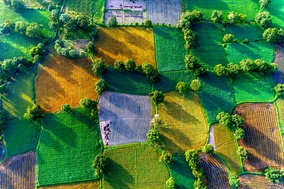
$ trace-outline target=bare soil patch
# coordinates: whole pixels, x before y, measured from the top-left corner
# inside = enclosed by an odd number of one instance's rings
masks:
[[[284,183],[282,182],[281,182],[277,184],[270,183],[265,177],[260,175],[255,175],[250,174],[246,175],[242,175],[237,178],[240,180],[240,184],[238,188],[241,189],[277,189],[283,189],[284,187]]]
[[[245,131],[245,139],[239,140],[239,144],[247,149],[249,153],[248,159],[244,161],[244,167],[246,171],[253,172],[257,172],[262,171],[269,166],[280,169],[284,163],[284,158],[282,142],[280,131],[278,127],[277,122],[276,112],[273,104],[269,103],[247,103],[236,106],[235,113],[240,115],[245,121],[245,123],[243,127]]]

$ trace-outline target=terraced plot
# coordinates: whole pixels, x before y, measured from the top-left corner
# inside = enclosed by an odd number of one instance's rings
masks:
[[[94,43],[97,51],[96,58],[103,58],[109,65],[113,65],[116,60],[121,60],[125,62],[128,59],[132,59],[136,61],[137,66],[142,64],[146,62],[150,63],[155,67],[156,67],[153,30],[148,28],[126,27],[122,27],[110,29],[100,27],[98,30],[98,40]]]
[[[29,153],[18,155],[7,159],[1,164],[0,165],[0,188],[7,189],[30,189],[35,188],[35,178],[36,172],[35,174],[36,168],[35,170],[36,162],[35,153],[33,152],[29,152]]]
[[[200,164],[203,169],[204,169],[206,177],[207,185],[208,188],[222,188],[226,189],[233,188],[229,185],[228,180],[228,173],[225,166],[222,163],[215,155],[202,153],[200,156]]]
[[[265,177],[261,175],[245,174],[244,175],[240,175],[238,178],[240,181],[240,186],[237,188],[242,189],[254,188],[257,189],[269,189],[267,188],[274,189],[280,189],[284,188],[284,184],[283,182],[277,183],[279,184],[274,184],[268,181]]]
[[[166,166],[159,162],[159,154],[151,147],[144,143],[139,144],[122,146],[115,148],[107,148],[104,153],[108,160],[106,170],[102,183],[103,189],[114,189],[127,188],[131,189],[138,188],[151,188],[164,189],[166,180],[170,177]]]
[[[60,110],[62,104],[68,104],[72,107],[78,107],[80,99],[87,97],[96,100],[98,95],[95,92],[94,83],[98,80],[95,76],[91,69],[91,61],[88,59],[70,59],[63,56],[59,55],[52,51],[48,56],[45,61],[43,65],[40,65],[38,73],[35,82],[35,91],[36,101],[42,108],[46,112],[54,112]]]
[[[249,154],[247,161],[244,161],[244,167],[246,171],[256,172],[261,171],[270,166],[275,167],[280,169],[283,165],[284,155],[283,156],[282,140],[279,129],[277,125],[277,121],[276,112],[274,108],[273,104],[267,103],[258,103],[252,104],[246,103],[248,104],[242,104],[237,106],[234,112],[238,114],[246,121],[243,127],[245,131],[245,139],[239,140],[239,144],[246,148],[248,150]]]
[[[170,92],[165,94],[165,103],[158,105],[158,110],[159,118],[165,125],[159,128],[159,132],[161,135],[161,142],[164,148],[172,153],[180,152],[184,152],[189,149],[197,149],[201,147],[206,143],[209,129],[204,116],[199,99],[197,95],[191,92],[181,95],[176,92]]]
[[[149,128],[151,116],[151,109],[149,96],[143,96],[124,94],[117,93],[111,92],[106,92],[100,97],[99,104],[99,118],[100,122],[107,121],[111,122],[110,126],[110,130],[109,139],[108,145],[116,145],[129,143],[136,142],[145,142],[147,133]]]

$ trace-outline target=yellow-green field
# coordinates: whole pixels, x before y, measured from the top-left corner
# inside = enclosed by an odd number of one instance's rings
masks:
[[[183,152],[189,149],[197,149],[203,146],[207,141],[209,130],[209,126],[207,125],[199,99],[197,95],[191,92],[181,95],[177,92],[169,92],[165,94],[165,103],[158,105],[158,110],[159,118],[166,124],[159,128],[159,132],[162,136],[161,137],[161,141],[165,149],[171,152]]]

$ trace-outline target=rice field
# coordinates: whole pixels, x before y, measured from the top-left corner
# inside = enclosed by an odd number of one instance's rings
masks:
[[[109,65],[113,65],[116,60],[121,60],[124,62],[128,59],[133,59],[136,63],[137,66],[141,65],[146,62],[151,64],[156,67],[153,30],[149,28],[129,27],[122,27],[109,29],[101,27],[98,30],[98,39],[95,43],[95,47],[97,52],[95,55],[96,58],[103,58]]]
[[[161,136],[161,140],[162,146],[166,151],[173,153],[180,152],[184,152],[189,149],[197,149],[201,147],[206,144],[209,130],[199,99],[197,95],[191,92],[186,93],[183,95],[178,94],[178,92],[169,92],[165,94],[165,100],[163,104],[158,104],[158,111],[159,119],[165,124],[158,128]]]
[[[95,91],[94,83],[99,79],[94,75],[91,69],[91,61],[85,58],[83,59],[75,59],[67,58],[61,55],[59,55],[52,50],[50,54],[47,57],[44,63],[39,66],[39,70],[37,76],[35,80],[35,95],[37,104],[39,104],[44,111],[50,113],[61,110],[61,104],[69,104],[73,108],[79,106],[79,101],[84,98],[87,97],[91,99],[96,100],[98,96]]]
[[[236,106],[235,113],[239,114],[245,121],[243,128],[245,131],[245,139],[239,140],[239,144],[247,149],[249,153],[248,159],[244,161],[244,167],[246,171],[253,172],[262,171],[269,166],[275,167],[280,169],[283,165],[283,159],[284,157],[283,152],[283,148],[282,137],[280,131],[278,127],[277,122],[276,112],[273,104],[269,103],[255,103],[253,104],[247,103]]]

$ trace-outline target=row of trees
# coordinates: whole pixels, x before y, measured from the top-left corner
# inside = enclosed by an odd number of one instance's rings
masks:
[[[58,39],[58,40],[55,41],[54,48],[58,54],[60,54],[67,57],[74,58],[82,58],[86,57],[86,52],[82,50],[78,52],[74,50],[72,46],[70,45],[67,46],[69,47],[65,47],[67,43],[67,41]]]

